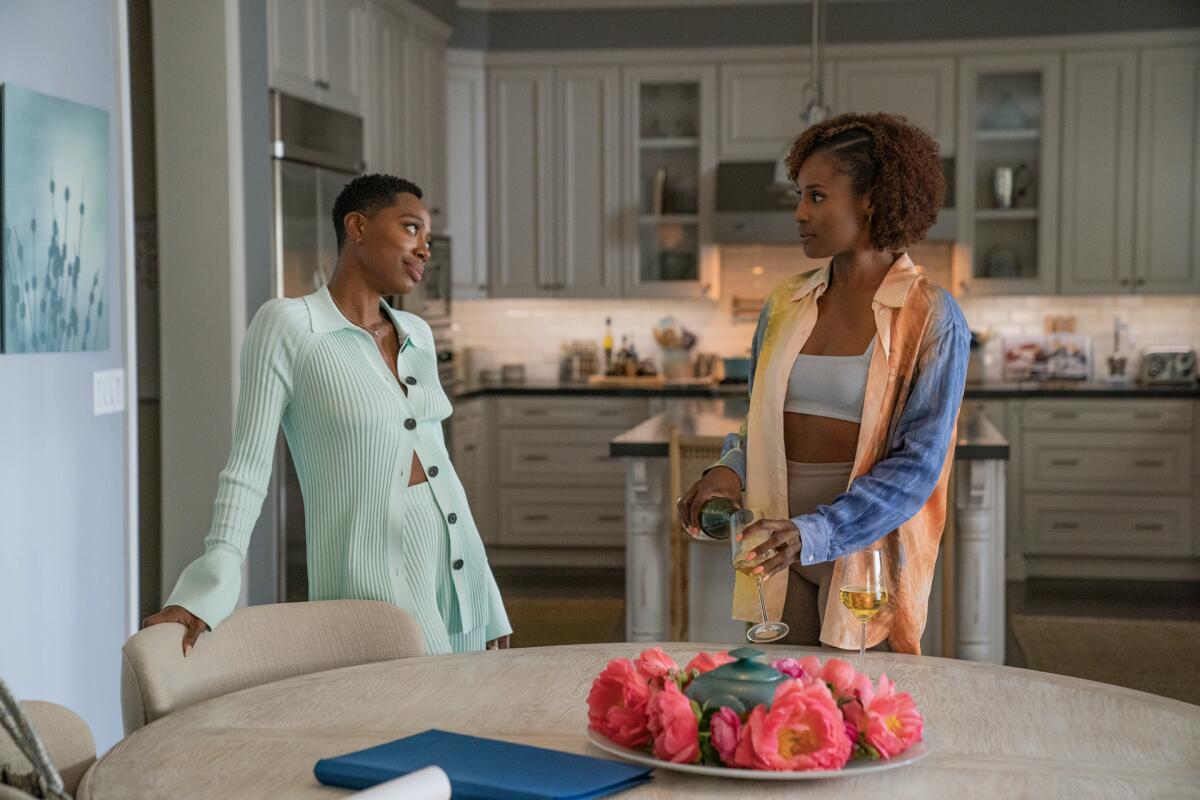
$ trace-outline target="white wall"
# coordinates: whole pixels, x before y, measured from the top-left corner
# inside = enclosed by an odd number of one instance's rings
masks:
[[[129,426],[135,424],[133,414],[92,415],[92,371],[125,367],[130,363],[132,326],[125,294],[133,279],[132,257],[124,258],[131,222],[122,99],[124,24],[123,1],[43,0],[0,3],[0,80],[107,110],[110,116],[108,257],[109,350],[96,352],[0,356],[0,674],[19,699],[46,699],[72,708],[89,723],[101,752],[120,737],[119,650],[131,627],[135,575],[129,574],[130,500]]]

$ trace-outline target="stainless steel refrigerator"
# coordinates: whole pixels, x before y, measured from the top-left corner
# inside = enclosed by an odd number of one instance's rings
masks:
[[[363,124],[361,118],[272,91],[273,167],[275,221],[273,235],[275,297],[300,297],[311,293],[328,282],[338,256],[332,220],[333,203],[345,184],[363,170]],[[303,502],[297,476],[282,433],[278,442],[270,502],[274,502],[276,523],[278,599],[282,601],[306,600],[308,596]]]

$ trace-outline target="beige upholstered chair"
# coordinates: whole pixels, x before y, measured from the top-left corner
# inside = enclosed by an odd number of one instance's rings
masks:
[[[691,436],[681,435],[676,427],[671,427],[668,440],[670,525],[668,536],[669,638],[673,641],[687,641],[689,637],[688,596],[689,546],[707,546],[712,543],[695,542],[684,532],[675,501],[700,478],[704,470],[720,459],[723,439],[715,437]]]
[[[55,703],[36,701],[21,701],[20,708],[44,745],[47,756],[61,777],[65,791],[73,795],[83,776],[96,760],[95,742],[85,721],[71,710]],[[24,790],[35,790],[38,784],[34,766],[0,726],[0,800],[32,800],[35,795]]]
[[[418,624],[410,614],[385,602],[357,600],[334,600],[254,606],[238,609],[213,631],[202,634],[186,659],[181,650],[183,627],[176,623],[155,625],[137,632],[123,647],[121,691],[124,728],[127,735],[158,718],[195,703],[246,688],[291,677],[343,667],[425,655],[424,637]]]

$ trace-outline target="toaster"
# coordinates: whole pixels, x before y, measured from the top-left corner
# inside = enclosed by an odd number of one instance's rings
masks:
[[[1140,373],[1140,382],[1144,384],[1158,385],[1167,384],[1189,384],[1195,381],[1197,376],[1197,355],[1194,349],[1184,346],[1159,346],[1146,348],[1142,355]]]

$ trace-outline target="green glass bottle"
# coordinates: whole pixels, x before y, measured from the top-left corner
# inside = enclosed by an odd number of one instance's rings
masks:
[[[710,498],[701,506],[699,518],[700,528],[709,538],[724,540],[730,536],[731,528],[731,515],[740,509],[736,503],[728,498],[715,496]]]

